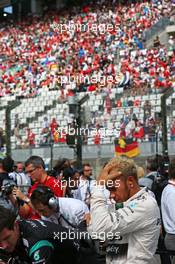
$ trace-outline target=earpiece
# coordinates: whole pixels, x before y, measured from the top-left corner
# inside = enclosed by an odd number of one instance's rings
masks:
[[[54,209],[56,209],[57,205],[57,202],[55,197],[51,197],[48,202],[48,206]]]

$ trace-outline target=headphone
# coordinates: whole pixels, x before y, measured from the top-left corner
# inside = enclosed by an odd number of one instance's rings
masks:
[[[35,190],[42,194],[46,197],[47,205],[51,208],[56,209],[58,205],[56,197],[55,198],[54,194],[50,188],[46,186],[41,186],[37,187],[34,191],[35,191]]]

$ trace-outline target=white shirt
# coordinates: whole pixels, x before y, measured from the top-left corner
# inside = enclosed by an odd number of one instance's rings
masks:
[[[88,231],[90,232],[91,236],[98,234],[99,240],[101,237],[108,242],[106,264],[149,264],[156,263],[154,255],[157,247],[160,230],[160,212],[156,201],[145,188],[141,190],[125,202],[122,208],[117,210],[114,208],[109,211],[109,209],[106,205],[103,190],[100,186],[96,186],[93,190],[91,200],[91,224]]]
[[[166,232],[170,234],[175,234],[175,205],[174,207],[175,199],[175,185],[169,184],[164,188],[164,189],[162,193],[161,204],[162,215],[164,227]]]
[[[74,199],[78,199],[81,200],[81,196],[80,189],[76,188],[78,189],[72,190],[71,189],[71,193]]]
[[[96,181],[91,179],[90,180],[86,179],[84,179],[81,177],[80,176],[80,180],[78,188],[80,195],[80,197],[81,201],[82,201],[88,205],[90,204],[90,197],[93,187],[94,185],[95,187]]]
[[[30,180],[29,176],[22,172],[21,173],[13,172],[11,173],[9,173],[9,177],[13,180],[24,194],[28,194],[28,190],[31,185],[31,178]]]
[[[70,228],[77,227],[84,219],[85,214],[89,213],[89,210],[86,204],[83,202],[79,200],[72,198],[58,197],[60,198],[56,198],[58,206],[57,208],[58,208],[55,214],[54,214],[50,217],[46,217],[42,216],[41,218],[44,220],[45,220],[56,223],[61,223],[61,225],[67,228]]]

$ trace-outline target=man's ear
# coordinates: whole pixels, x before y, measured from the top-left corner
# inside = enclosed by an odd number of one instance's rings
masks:
[[[130,188],[132,188],[134,185],[134,180],[133,176],[129,176],[127,179],[127,183]]]

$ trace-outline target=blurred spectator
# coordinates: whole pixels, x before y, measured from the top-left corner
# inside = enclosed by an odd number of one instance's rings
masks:
[[[129,122],[127,124],[125,128],[126,133],[126,137],[128,138],[132,138],[133,136],[133,135],[135,128],[135,121],[133,119],[129,118]]]
[[[152,107],[150,101],[146,100],[144,104],[144,121],[145,123],[146,119],[150,118],[151,114],[151,109]]]
[[[50,127],[52,135],[54,135],[54,134],[58,127],[58,122],[57,124],[56,118],[52,118],[52,120],[50,124]]]
[[[133,137],[137,139],[143,140],[144,134],[144,129],[140,121],[137,121],[134,133],[133,132]]]
[[[150,117],[148,120],[148,137],[150,142],[155,142],[156,138],[156,125],[155,121],[153,117]]]
[[[175,121],[174,118],[171,122],[170,127],[170,132],[171,140],[175,141]]]
[[[158,177],[160,177],[160,173],[158,171],[159,165],[159,161],[160,161],[159,157],[151,157],[146,160],[146,174],[144,178],[143,176],[140,180],[139,178],[139,185],[143,187],[143,186],[149,188],[151,190],[153,189],[153,185],[157,178]]]
[[[81,198],[82,201],[85,202],[88,207],[90,206],[90,201],[91,193],[92,189],[95,184],[95,179],[94,181],[91,177],[92,173],[92,168],[90,164],[89,163],[85,163],[84,165],[83,163],[83,169],[82,173],[80,177],[80,180],[78,188],[80,192]]]
[[[100,130],[96,130],[96,132],[94,136],[94,144],[96,145],[100,145],[101,137]]]
[[[0,130],[0,151],[3,150],[5,142],[5,138],[3,129],[1,127]]]
[[[174,159],[170,162],[169,169],[169,179],[168,184],[164,189],[162,194],[161,203],[161,208],[163,221],[165,232],[166,230],[165,241],[165,245],[168,250],[172,250],[175,251],[175,209],[174,205],[175,195],[175,159]]]
[[[28,193],[28,190],[31,185],[31,180],[27,174],[25,174],[24,165],[22,162],[17,162],[15,166],[14,167],[14,171],[11,173],[9,173],[9,177],[13,179],[21,191],[25,195],[29,194]]]
[[[110,114],[111,112],[111,101],[109,95],[107,95],[105,101],[105,105],[107,113]]]
[[[4,180],[10,180],[9,173],[13,171],[14,161],[10,156],[5,157],[4,159],[0,159],[0,190],[1,188]]]
[[[147,175],[139,180],[139,185],[143,187],[143,186],[149,188],[154,194],[157,202],[160,207],[161,202],[161,198],[163,189],[164,189],[167,184],[168,181],[167,176],[167,169],[166,164],[167,162],[163,156],[158,154],[155,156],[147,159],[146,164]]]
[[[120,131],[119,138],[121,138],[125,139],[126,137],[125,124],[123,118],[120,120]]]
[[[160,41],[159,36],[155,36],[157,37],[154,39],[154,47],[159,47],[160,45]]]
[[[16,139],[21,141],[21,137],[19,133],[20,125],[20,121],[17,113],[15,116],[14,130],[14,134],[16,138]]]
[[[55,172],[55,177],[59,178],[60,174],[62,178],[59,179],[65,178],[63,179],[67,180],[72,177],[74,171],[73,167],[68,159],[64,158],[63,159],[59,159],[56,163],[53,169]]]
[[[117,99],[116,106],[118,107],[122,107],[122,103],[120,98],[118,101]]]
[[[27,140],[29,147],[34,147],[35,145],[35,135],[30,128],[27,128]]]
[[[173,38],[173,36],[169,36],[168,44],[171,46],[173,47],[171,48],[174,48],[175,42]]]
[[[63,128],[61,131],[59,142],[62,143],[66,143],[66,132]]]
[[[55,144],[59,142],[60,139],[60,135],[58,130],[55,130],[53,134],[53,140]]]
[[[47,145],[51,143],[52,138],[51,131],[50,132],[49,127],[45,127],[47,128],[43,128],[41,134],[41,138],[42,136],[41,140],[40,145]]]
[[[48,127],[49,129],[49,124],[48,117],[45,116],[43,119],[43,130],[47,129]]]
[[[80,172],[78,170],[74,169],[72,176],[70,180],[70,185],[69,189],[70,197],[74,197],[73,198],[81,200],[81,196],[80,189],[78,188],[80,180]]]

